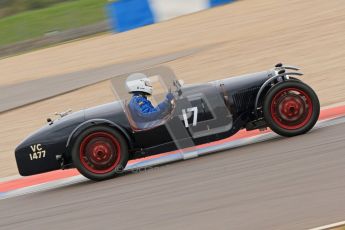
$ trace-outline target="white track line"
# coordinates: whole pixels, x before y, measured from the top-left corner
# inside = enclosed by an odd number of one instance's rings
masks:
[[[345,226],[345,221],[341,221],[343,222],[339,222],[332,224],[319,227],[310,229],[308,230],[326,230],[333,229],[339,227]]]

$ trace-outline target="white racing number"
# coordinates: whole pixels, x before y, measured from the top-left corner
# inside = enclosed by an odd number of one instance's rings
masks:
[[[30,146],[32,153],[29,154],[30,158],[30,160],[35,160],[43,158],[47,157],[46,156],[46,151],[43,149],[41,144],[35,144],[37,145],[32,145]]]
[[[192,112],[193,112],[193,121],[192,125],[194,126],[198,125],[197,124],[198,108],[196,107],[191,107],[193,108],[182,109],[182,113],[186,129],[187,127],[188,129],[189,125],[188,120],[187,113]]]

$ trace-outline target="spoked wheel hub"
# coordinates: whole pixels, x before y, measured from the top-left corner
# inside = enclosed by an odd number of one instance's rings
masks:
[[[96,132],[89,135],[85,137],[81,143],[80,148],[80,152],[79,156],[81,162],[86,169],[94,173],[98,174],[102,174],[107,173],[115,169],[118,164],[119,164],[120,160],[120,155],[121,151],[119,142],[114,136],[109,133],[105,132]]]
[[[297,88],[285,88],[276,93],[272,101],[271,106],[271,115],[274,121],[282,128],[290,130],[298,129],[304,126],[310,120],[312,116],[313,108],[312,102],[308,94],[302,90]]]

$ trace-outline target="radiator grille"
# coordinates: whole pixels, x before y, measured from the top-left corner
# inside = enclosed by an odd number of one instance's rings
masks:
[[[239,113],[246,111],[253,108],[255,103],[256,96],[260,88],[261,87],[252,87],[254,88],[250,88],[244,89],[239,91],[233,95],[233,99],[235,107],[235,110]]]

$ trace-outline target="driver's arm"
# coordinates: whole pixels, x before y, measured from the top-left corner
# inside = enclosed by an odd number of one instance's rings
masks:
[[[146,100],[140,101],[140,102],[135,104],[137,110],[142,112],[140,114],[140,115],[145,118],[152,120],[159,119],[163,117],[161,116],[166,114],[166,112],[170,111],[172,105],[171,104],[169,98],[172,98],[167,96],[168,97],[155,108],[152,105],[150,101]]]

